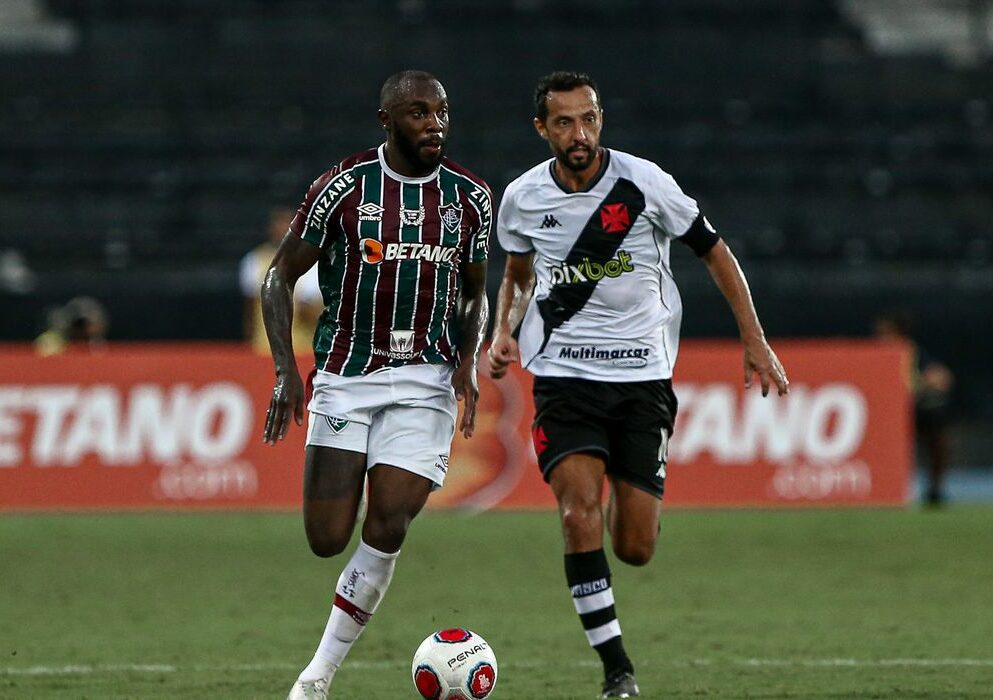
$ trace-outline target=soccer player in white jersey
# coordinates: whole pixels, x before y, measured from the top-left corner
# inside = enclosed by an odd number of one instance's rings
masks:
[[[447,92],[432,75],[408,70],[388,78],[381,91],[379,121],[386,134],[385,144],[351,156],[314,181],[277,251],[261,289],[263,316],[276,368],[276,378],[263,438],[272,445],[284,437],[292,419],[302,425],[305,389],[296,365],[291,340],[293,288],[302,275],[316,263],[326,306],[314,335],[315,369],[305,459],[303,520],[310,547],[321,558],[341,554],[352,537],[367,474],[368,500],[359,545],[337,579],[326,628],[316,652],[291,688],[289,700],[325,698],[335,672],[383,599],[411,520],[421,511],[430,492],[444,482],[457,415],[456,400],[465,401],[459,430],[471,437],[476,413],[478,355],[488,319],[485,278],[492,207],[489,188],[482,180],[444,156],[449,124]]]
[[[743,344],[746,388],[757,373],[765,396],[773,383],[781,396],[789,390],[785,371],[765,338],[742,271],[728,247],[672,177],[650,161],[599,145],[604,113],[594,80],[582,73],[556,72],[541,79],[535,92],[535,129],[550,145],[554,157],[528,170],[506,187],[498,217],[498,239],[509,255],[499,293],[492,343],[488,356],[491,375],[499,379],[516,360],[535,375],[533,440],[540,467],[557,498],[564,538],[566,580],[590,645],[598,652],[604,667],[603,699],[638,696],[633,665],[623,646],[603,543],[605,519],[615,553],[622,562],[641,567],[652,559],[658,534],[669,437],[678,405],[670,384],[678,348],[681,301],[669,267],[669,241],[685,243],[702,259],[732,309]],[[605,478],[610,483],[610,499],[604,515],[601,498]]]

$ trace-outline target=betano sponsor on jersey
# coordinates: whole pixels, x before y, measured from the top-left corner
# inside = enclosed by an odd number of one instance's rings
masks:
[[[370,238],[364,238],[360,241],[363,261],[370,264],[378,264],[384,261],[401,260],[419,260],[437,263],[452,263],[459,250],[454,247],[412,242],[392,242],[385,245],[378,240]]]

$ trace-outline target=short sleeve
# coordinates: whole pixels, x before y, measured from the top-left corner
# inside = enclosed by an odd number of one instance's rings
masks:
[[[523,234],[520,225],[520,218],[512,188],[508,187],[503,196],[498,214],[497,227],[497,235],[500,245],[507,253],[516,254],[530,254],[534,249],[530,239]]]
[[[324,248],[338,236],[339,228],[332,223],[336,220],[337,207],[344,198],[355,186],[355,179],[350,170],[342,171],[339,165],[322,175],[313,182],[290,225],[290,231],[313,245]]]
[[[679,238],[687,232],[699,215],[699,208],[696,201],[684,193],[672,176],[653,165],[653,175],[647,196],[649,204],[647,214],[654,224],[670,237]]]
[[[492,214],[493,208],[492,193],[487,185],[479,186],[469,194],[469,198],[478,215],[478,224],[471,232],[467,243],[469,247],[467,260],[471,263],[483,262],[488,258],[490,237],[492,230]]]

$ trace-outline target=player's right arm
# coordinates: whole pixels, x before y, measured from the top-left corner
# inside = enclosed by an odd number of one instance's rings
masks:
[[[285,436],[292,416],[298,425],[302,425],[304,413],[304,387],[296,362],[292,344],[293,304],[293,292],[296,281],[313,266],[320,257],[321,249],[292,233],[288,233],[281,243],[271,264],[266,273],[261,290],[262,315],[274,362],[276,378],[266,421],[263,438],[266,443],[274,444]]]
[[[508,254],[504,272],[498,294],[494,329],[491,346],[487,354],[491,377],[498,379],[504,376],[510,363],[520,360],[517,341],[513,336],[513,330],[521,323],[532,295],[535,280],[533,268],[534,251],[524,254]]]

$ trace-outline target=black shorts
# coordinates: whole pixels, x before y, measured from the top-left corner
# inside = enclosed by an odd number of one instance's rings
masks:
[[[571,378],[536,377],[534,383],[535,418],[532,429],[535,450],[543,476],[548,481],[551,471],[559,461],[570,454],[584,452],[605,458],[608,473],[660,498],[663,494],[668,441],[672,433],[678,404],[670,380],[614,383]]]

